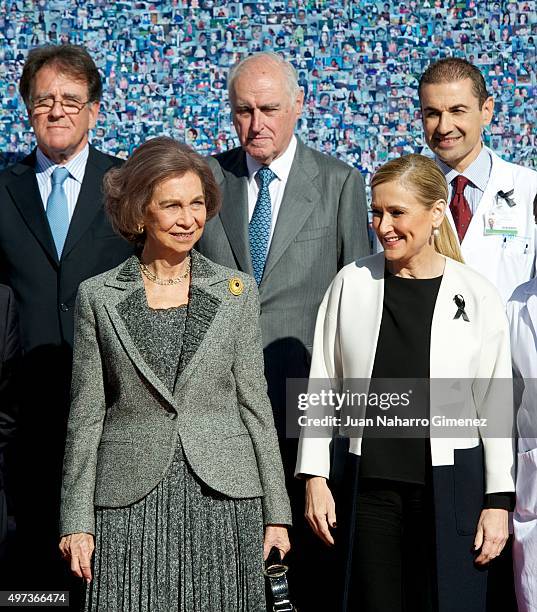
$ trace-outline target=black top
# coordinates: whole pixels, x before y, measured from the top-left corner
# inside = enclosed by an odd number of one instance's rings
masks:
[[[385,411],[368,408],[365,416],[375,418],[377,414],[414,418],[428,418],[430,414],[429,380],[430,376],[430,346],[432,319],[442,276],[430,279],[412,279],[399,277],[386,272],[384,282],[384,295],[383,310],[369,392],[377,393],[394,391],[394,384],[381,379],[410,379],[397,386],[397,390],[413,388],[412,400],[409,408],[389,409]],[[431,460],[428,433],[419,428],[413,428],[419,437],[378,437],[387,430],[377,429],[375,435],[366,427],[364,431],[360,467],[360,477],[387,479],[424,485]],[[500,492],[486,495],[484,501],[484,508],[514,509],[515,494]]]
[[[408,279],[386,273],[384,283],[384,295],[383,310],[372,375],[370,393],[392,392],[400,387],[380,379],[413,379],[402,382],[400,390],[412,389],[412,400],[408,407],[390,408],[384,411],[368,408],[366,416],[376,419],[377,414],[390,418],[397,416],[404,418],[429,418],[430,337],[433,313],[442,277],[427,279]],[[426,468],[430,463],[430,444],[428,438],[429,429],[417,428],[413,430],[418,437],[371,437],[374,433],[365,428],[360,468],[362,477],[373,477],[421,484],[425,484]],[[378,428],[374,436],[381,435],[390,430]],[[406,427],[403,432],[413,434]]]
[[[183,343],[183,338],[187,313],[187,305],[161,309],[149,308],[144,288],[140,288],[132,293],[129,297],[119,304],[118,310],[125,322],[129,333],[141,355],[147,364],[173,394],[174,391]]]

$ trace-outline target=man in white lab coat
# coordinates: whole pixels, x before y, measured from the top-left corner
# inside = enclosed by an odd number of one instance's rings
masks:
[[[517,425],[519,435],[518,446],[518,463],[516,488],[517,494],[516,506],[513,518],[515,540],[513,546],[513,552],[515,571],[515,582],[519,612],[537,612],[537,418],[537,277],[517,288],[507,305],[507,313],[509,317],[515,390],[518,408]]]
[[[487,93],[484,77],[475,66],[460,58],[447,58],[430,65],[420,79],[419,92],[425,138],[447,180],[450,192],[449,218],[458,235],[465,262],[485,276],[496,286],[506,303],[516,287],[535,276],[536,234],[533,213],[533,201],[537,192],[537,172],[505,161],[482,144],[482,129],[492,121],[495,100]]]

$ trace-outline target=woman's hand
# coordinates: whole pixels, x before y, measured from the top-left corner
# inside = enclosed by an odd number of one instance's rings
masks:
[[[65,560],[70,561],[70,569],[77,577],[85,579],[88,584],[92,580],[91,566],[91,560],[94,549],[94,536],[87,533],[76,533],[62,537],[59,546],[62,556]]]
[[[316,535],[324,542],[328,545],[334,545],[334,540],[329,530],[336,527],[336,516],[334,499],[324,477],[310,477],[306,482],[305,517]]]
[[[481,548],[480,554],[476,557],[475,562],[480,565],[485,565],[500,554],[504,547],[508,538],[508,514],[507,510],[499,509],[483,509],[480,516],[474,541],[474,546],[476,551]]]
[[[264,560],[266,560],[272,547],[277,547],[280,551],[282,559],[291,548],[287,528],[279,525],[267,525],[265,529],[263,552]]]

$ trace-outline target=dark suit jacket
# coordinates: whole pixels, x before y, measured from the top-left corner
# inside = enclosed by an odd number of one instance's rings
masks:
[[[80,282],[117,265],[132,253],[132,246],[114,233],[103,209],[102,196],[102,182],[104,174],[120,161],[90,147],[84,178],[61,258],[57,256],[35,175],[35,151],[25,159],[0,173],[0,281],[10,286],[14,293],[19,315],[23,351],[22,374],[25,383],[21,390],[19,440],[21,451],[16,468],[22,471],[16,481],[29,478],[36,482],[35,495],[46,496],[47,504],[59,496],[59,483],[69,396],[73,333],[73,307]],[[30,495],[30,486],[26,484],[21,492],[25,498]],[[23,501],[20,510],[29,512],[28,503]]]
[[[106,171],[122,162],[90,147],[84,178],[60,262],[58,259],[34,172],[35,162],[35,151],[19,163],[0,173],[0,281],[11,286],[15,293],[20,317],[24,352],[27,353],[40,347],[65,343],[72,346],[73,334],[73,308],[78,286],[81,281],[114,267],[129,256],[133,250],[131,245],[114,233],[103,209],[102,198],[102,180]]]
[[[261,321],[265,358],[265,371],[279,435],[284,436],[285,378],[308,377],[316,314],[327,287],[341,266],[369,253],[366,201],[363,180],[359,172],[340,161],[315,151],[299,142],[280,208],[259,292],[261,301]],[[248,207],[247,190],[248,174],[245,153],[239,147],[208,160],[223,193],[223,205],[219,215],[207,223],[198,247],[201,252],[217,263],[253,274],[248,239]]]
[[[2,452],[8,441],[13,437],[16,426],[16,394],[13,388],[14,374],[20,351],[19,335],[13,294],[10,288],[0,284],[0,546],[4,538],[7,524],[7,511],[3,488],[3,463]]]
[[[13,293],[9,287],[0,284],[0,453],[9,439],[13,437],[16,424],[16,394],[13,393],[11,383],[14,367],[20,352],[20,340]]]

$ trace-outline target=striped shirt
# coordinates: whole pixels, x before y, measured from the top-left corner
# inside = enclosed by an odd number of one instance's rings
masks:
[[[87,143],[82,151],[67,162],[64,166],[69,172],[69,176],[65,181],[63,186],[67,197],[69,220],[71,220],[73,215],[80,191],[85,172],[86,165],[89,153],[89,146]],[[53,172],[59,165],[50,160],[38,147],[36,157],[36,176],[41,197],[46,212],[47,202],[52,189],[52,184],[51,177]]]
[[[470,182],[463,191],[473,215],[475,213],[488,183],[492,166],[492,160],[489,152],[483,147],[477,158],[461,173],[447,165],[437,157],[436,162],[443,173],[448,184],[449,195],[448,196],[448,202],[451,202],[453,191],[452,181],[460,174],[467,178]]]

